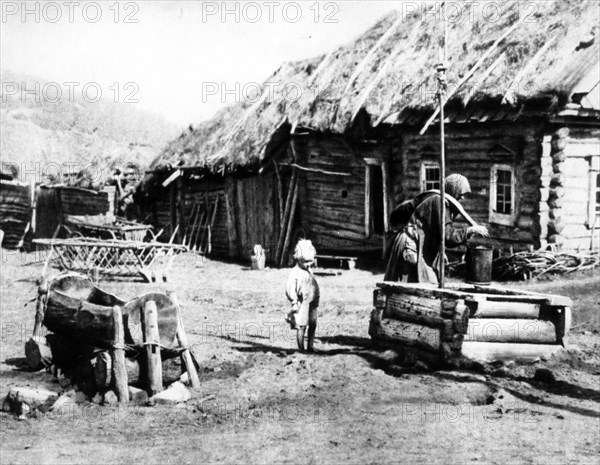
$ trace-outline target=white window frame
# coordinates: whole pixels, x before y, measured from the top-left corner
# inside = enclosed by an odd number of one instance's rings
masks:
[[[516,211],[515,207],[516,203],[516,182],[515,169],[513,166],[505,164],[494,164],[490,171],[490,186],[489,209],[489,221],[492,223],[508,226],[513,226],[516,218]],[[511,174],[511,198],[510,213],[508,214],[496,212],[497,180],[497,172],[500,171],[509,171]]]
[[[426,184],[427,183],[426,174],[428,168],[435,168],[439,171],[441,171],[440,165],[439,162],[433,161],[423,161],[421,164],[420,180],[421,186],[421,191],[423,192],[427,190],[428,190]]]
[[[597,176],[600,175],[600,156],[592,156],[590,160],[588,200],[588,210],[587,227],[591,229],[600,229],[600,213],[598,210],[598,205],[596,201],[596,194],[599,189],[597,186]]]

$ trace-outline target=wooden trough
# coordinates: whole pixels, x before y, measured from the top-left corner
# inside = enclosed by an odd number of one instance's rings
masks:
[[[386,282],[378,283],[374,293],[374,308],[371,315],[369,332],[375,345],[393,349],[431,363],[456,363],[464,358],[486,362],[497,360],[531,361],[539,357],[552,355],[562,349],[571,323],[571,300],[565,297],[520,291],[497,287],[460,284],[441,289],[432,285]]]
[[[95,390],[99,392],[113,387],[120,401],[128,401],[128,382],[142,383],[152,396],[163,389],[161,361],[180,356],[193,387],[198,387],[199,383],[195,365],[189,350],[176,294],[148,293],[127,302],[95,286],[87,276],[72,272],[63,274],[48,283],[42,283],[39,289],[33,336],[24,346],[28,363],[32,369],[53,365],[64,370],[79,370],[83,367],[94,366]],[[48,345],[40,344],[39,340],[42,324],[52,333],[46,336]],[[134,381],[127,366],[137,364],[140,359],[144,362],[143,366],[137,366]]]

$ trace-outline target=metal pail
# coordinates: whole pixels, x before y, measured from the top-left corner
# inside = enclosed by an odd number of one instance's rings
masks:
[[[468,283],[479,284],[488,284],[491,282],[492,270],[493,247],[488,245],[470,245],[467,247],[466,260],[466,280]]]

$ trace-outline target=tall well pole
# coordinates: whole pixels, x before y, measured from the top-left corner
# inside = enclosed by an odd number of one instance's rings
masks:
[[[441,62],[436,66],[437,76],[437,93],[440,117],[440,191],[441,195],[440,216],[440,232],[441,236],[439,252],[439,287],[444,289],[445,281],[445,221],[446,215],[445,192],[445,187],[444,183],[445,177],[445,115],[444,108],[447,85],[446,80],[446,71],[447,25],[444,17],[441,18],[444,26],[444,43],[440,55]],[[442,16],[446,11],[442,5]]]

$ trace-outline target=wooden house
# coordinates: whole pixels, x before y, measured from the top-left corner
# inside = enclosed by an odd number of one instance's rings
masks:
[[[311,238],[321,253],[382,255],[390,210],[397,203],[424,190],[439,186],[439,118],[431,118],[436,107],[436,72],[442,28],[434,10],[441,5],[428,4],[429,14],[392,12],[353,42],[316,58],[282,65],[270,78],[263,94],[255,100],[225,109],[213,119],[179,136],[155,161],[138,194],[159,225],[183,223],[200,193],[219,192],[221,222],[212,227],[224,233],[213,238],[218,255],[244,259],[255,242],[279,253],[283,236]],[[493,21],[479,11],[469,15],[467,3],[459,18],[448,22],[447,102],[445,115],[447,173],[458,172],[468,176],[473,192],[464,204],[475,220],[487,226],[498,245],[515,250],[552,246],[567,249],[600,248],[600,43],[598,2],[558,1],[540,2],[535,14],[510,9],[514,2],[493,2],[502,6]],[[290,221],[288,208],[294,171],[298,180],[297,205]],[[191,175],[180,177],[179,188],[164,189],[161,184],[177,171]],[[432,123],[427,130],[421,131],[429,119]],[[297,89],[291,99],[290,85]]]

